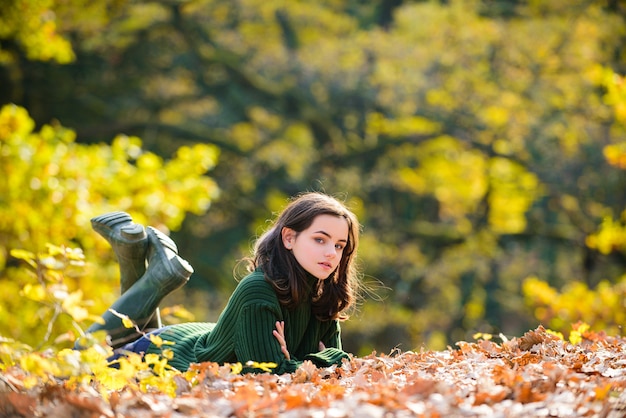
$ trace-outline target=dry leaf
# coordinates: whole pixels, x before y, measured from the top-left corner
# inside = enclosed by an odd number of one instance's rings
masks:
[[[595,416],[619,417],[626,408],[626,339],[584,331],[581,344],[569,344],[539,327],[518,338],[506,339],[500,344],[484,339],[474,342],[459,342],[457,350],[396,353],[392,356],[372,354],[361,358],[355,357],[339,366],[320,368],[306,361],[296,372],[279,376],[268,374],[233,374],[233,365],[210,363],[193,364],[188,372],[173,375],[177,388],[174,399],[153,389],[144,393],[129,385],[102,398],[97,385],[63,385],[54,380],[40,380],[17,367],[7,369],[2,376],[4,393],[0,392],[0,414],[18,417],[65,415],[92,417],[127,416],[151,418],[193,416],[201,418],[262,416],[299,417],[329,416],[346,418],[368,416],[421,416],[436,417],[459,416],[487,417],[494,416],[551,416],[572,417]],[[22,381],[32,379],[39,384],[26,393]]]

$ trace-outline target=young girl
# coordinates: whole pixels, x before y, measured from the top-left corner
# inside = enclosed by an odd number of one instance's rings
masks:
[[[272,372],[279,374],[295,371],[304,360],[311,360],[314,364],[324,367],[339,363],[349,355],[342,350],[339,321],[347,318],[344,312],[354,304],[358,285],[354,263],[358,244],[359,224],[355,215],[336,199],[321,193],[306,193],[291,201],[267,232],[258,239],[252,257],[248,259],[249,274],[241,280],[216,323],[186,323],[159,328],[152,332],[175,344],[164,346],[175,353],[169,364],[182,372],[187,370],[190,364],[205,361],[224,363],[272,362],[278,365]],[[125,352],[160,353],[161,349],[150,343],[149,337],[145,336],[123,345],[123,338],[133,331],[124,328],[117,313],[125,315],[141,326],[149,322],[162,299],[169,293],[185,284],[194,270],[178,255],[175,243],[154,228],[134,224],[128,214],[117,212],[92,219],[93,228],[111,243],[120,264],[122,295],[103,316],[104,324],[93,324],[87,332],[104,329],[112,336],[118,357]]]

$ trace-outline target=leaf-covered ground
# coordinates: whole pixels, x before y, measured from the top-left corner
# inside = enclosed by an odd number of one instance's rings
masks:
[[[283,375],[262,374],[232,375],[230,367],[207,363],[197,365],[193,383],[179,375],[177,396],[126,389],[110,393],[107,400],[92,386],[84,386],[79,390],[69,390],[61,379],[26,390],[22,384],[24,376],[16,366],[0,376],[0,417],[258,417],[271,416],[294,417],[472,417],[621,417],[626,415],[626,339],[588,332],[576,345],[559,338],[540,327],[518,338],[506,339],[497,344],[488,339],[457,343],[457,348],[440,351],[406,352],[391,356],[374,354],[346,362],[341,366],[320,369],[307,362],[296,373]]]

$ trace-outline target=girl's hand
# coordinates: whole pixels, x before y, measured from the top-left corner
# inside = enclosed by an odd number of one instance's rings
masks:
[[[319,351],[322,351],[326,349],[326,348],[323,342],[321,341],[319,341]]]
[[[287,348],[286,343],[284,332],[284,321],[277,321],[276,324],[276,330],[273,331],[273,334],[279,343],[281,350],[285,356],[287,360],[290,360],[290,354]]]

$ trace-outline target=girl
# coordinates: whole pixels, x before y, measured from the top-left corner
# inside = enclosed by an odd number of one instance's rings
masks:
[[[321,193],[306,193],[291,201],[267,232],[257,240],[252,257],[247,259],[249,274],[241,280],[216,323],[186,323],[159,328],[152,332],[175,344],[165,346],[175,353],[169,364],[182,372],[192,363],[207,361],[222,363],[274,362],[278,365],[272,372],[279,374],[295,371],[304,360],[310,360],[319,367],[331,366],[350,356],[342,350],[339,321],[347,318],[345,312],[355,301],[358,285],[354,263],[358,244],[359,224],[355,215],[336,199]],[[128,214],[117,212],[92,219],[93,228],[111,243],[120,264],[122,295],[103,316],[105,324],[93,324],[87,332],[105,329],[114,340],[117,356],[129,351],[140,353],[160,353],[160,348],[150,343],[149,336],[144,336],[126,345],[123,340],[130,332],[122,326],[118,313],[126,315],[140,326],[150,323],[157,306],[166,295],[185,284],[193,271],[190,265],[178,255],[175,243],[154,228],[134,224]]]

